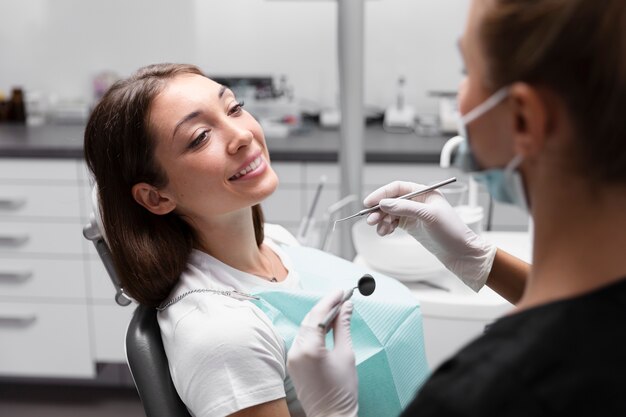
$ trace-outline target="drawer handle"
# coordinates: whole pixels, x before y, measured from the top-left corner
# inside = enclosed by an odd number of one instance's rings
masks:
[[[0,235],[0,246],[11,247],[16,247],[23,246],[29,239],[29,235],[19,235],[15,236],[5,235]]]
[[[26,198],[6,198],[0,197],[0,210],[13,211],[17,210],[24,206],[26,203]]]
[[[0,326],[5,327],[26,327],[32,325],[36,321],[37,317],[35,314],[28,314],[30,315],[16,316],[11,316],[7,315],[3,316],[0,316]]]
[[[32,271],[19,271],[14,272],[10,271],[0,271],[0,281],[9,282],[14,282],[16,283],[23,282],[32,277],[33,273]]]

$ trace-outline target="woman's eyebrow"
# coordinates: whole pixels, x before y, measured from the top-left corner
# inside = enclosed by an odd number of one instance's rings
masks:
[[[178,130],[181,126],[197,117],[202,113],[199,109],[188,114],[181,119],[176,125],[173,131],[172,138],[174,138]],[[227,86],[222,85],[219,90],[218,94],[218,98],[222,98],[226,91],[227,91],[233,94],[231,90]]]
[[[234,97],[235,95],[234,93],[229,87],[225,86],[222,85],[219,91],[219,95],[218,95],[220,99],[226,94]]]
[[[199,109],[188,114],[179,121],[173,130],[172,139],[174,138],[178,130],[183,124],[187,123],[195,118],[200,115],[201,111],[200,113]]]

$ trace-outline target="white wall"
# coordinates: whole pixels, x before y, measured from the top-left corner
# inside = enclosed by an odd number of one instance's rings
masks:
[[[7,92],[13,84],[69,98],[78,97],[91,98],[91,77],[100,71],[110,69],[124,76],[144,64],[166,61],[198,63],[208,74],[268,74],[276,77],[286,73],[299,97],[325,105],[335,104],[337,91],[336,27],[337,7],[333,0],[0,0],[0,90]],[[385,106],[393,100],[398,74],[404,74],[408,80],[409,100],[422,112],[436,112],[436,101],[425,96],[428,90],[455,89],[460,79],[461,62],[456,49],[456,40],[462,31],[469,0],[371,0],[366,3],[366,103]]]

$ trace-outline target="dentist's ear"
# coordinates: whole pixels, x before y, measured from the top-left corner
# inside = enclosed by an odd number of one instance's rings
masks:
[[[176,206],[175,202],[169,197],[151,185],[146,183],[137,183],[132,188],[132,194],[136,202],[154,214],[159,215],[167,214],[174,210]]]
[[[509,95],[513,107],[514,139],[515,152],[527,158],[536,155],[542,150],[551,134],[552,115],[550,113],[550,107],[547,102],[547,97],[544,92],[526,83],[518,82],[510,86]]]

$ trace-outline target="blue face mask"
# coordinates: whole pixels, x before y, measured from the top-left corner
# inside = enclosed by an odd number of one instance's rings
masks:
[[[464,172],[470,173],[477,182],[484,184],[490,194],[496,201],[515,205],[528,212],[528,206],[521,176],[517,170],[523,159],[520,155],[515,156],[504,168],[494,168],[486,170],[482,170],[475,158],[469,145],[467,127],[472,122],[485,114],[507,97],[508,93],[508,87],[503,87],[485,101],[462,117],[459,124],[459,133],[464,140],[460,143],[456,160],[454,164]]]

